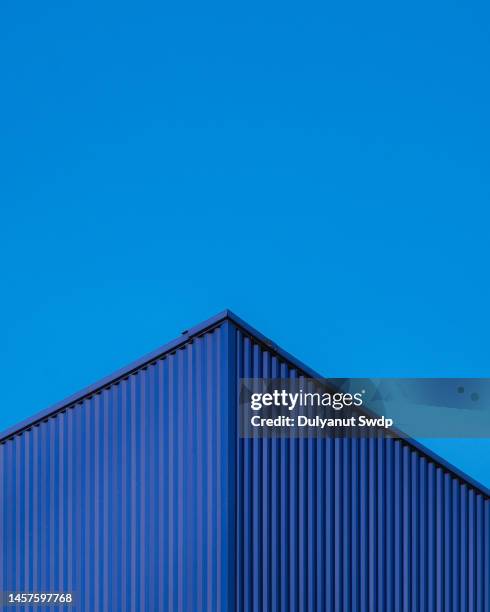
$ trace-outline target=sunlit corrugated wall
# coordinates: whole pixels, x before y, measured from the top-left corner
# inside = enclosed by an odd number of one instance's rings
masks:
[[[170,612],[215,610],[228,611],[229,589],[234,587],[229,572],[235,562],[229,557],[230,536],[228,453],[230,435],[227,367],[228,353],[228,323],[223,324],[157,360],[23,431],[0,446],[0,540],[1,560],[0,591],[74,591],[78,602],[75,609],[89,612],[166,610]]]
[[[490,612],[490,507],[487,495],[420,450],[399,440],[238,440],[236,426],[236,403],[239,377],[299,377],[308,371],[227,312],[88,391],[7,433],[0,444],[0,591],[76,591],[76,610],[92,611],[240,612],[391,611]]]

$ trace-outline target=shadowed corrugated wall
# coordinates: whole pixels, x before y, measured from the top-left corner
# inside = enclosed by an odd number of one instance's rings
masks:
[[[76,591],[79,611],[167,610],[171,612],[214,610],[228,612],[230,580],[229,533],[228,449],[229,407],[227,370],[228,350],[228,322],[224,324],[76,404],[0,445],[0,535],[1,561],[0,590],[37,591]]]
[[[236,609],[240,612],[350,612],[489,612],[490,562],[490,503],[487,497],[404,441],[371,437],[367,439],[240,439],[237,450],[237,577]],[[303,374],[249,336],[237,330],[236,378],[298,378]]]

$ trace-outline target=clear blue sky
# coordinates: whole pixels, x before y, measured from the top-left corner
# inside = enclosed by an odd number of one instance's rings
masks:
[[[490,376],[489,198],[490,194],[490,7],[484,2],[339,3],[281,2],[213,3],[87,2],[5,2],[0,8],[1,97],[0,176],[0,339],[2,384],[0,430],[47,406],[178,335],[180,331],[228,306],[315,369],[332,376]],[[461,468],[490,486],[490,442],[437,442],[437,450]]]

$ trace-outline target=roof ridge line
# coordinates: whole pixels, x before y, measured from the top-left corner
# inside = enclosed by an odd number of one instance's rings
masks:
[[[138,359],[119,369],[88,386],[0,432],[0,444],[4,444],[9,439],[24,432],[37,424],[54,416],[58,413],[126,377],[150,363],[177,349],[187,343],[193,338],[213,329],[226,320],[230,321],[261,343],[275,352],[281,357],[312,378],[325,379],[329,378],[320,374],[280,347],[229,309],[225,309],[201,323],[183,331],[181,335]],[[415,439],[405,435],[402,439],[405,443],[414,448],[428,459],[437,463],[452,473],[455,477],[471,486],[490,499],[490,489],[467,474]]]

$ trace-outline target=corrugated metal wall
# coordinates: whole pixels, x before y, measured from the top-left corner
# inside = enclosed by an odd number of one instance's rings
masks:
[[[490,501],[402,440],[372,439],[240,439],[237,452],[237,576],[236,609],[240,612],[350,612],[488,612],[490,577]],[[237,378],[298,378],[301,374],[237,329]]]
[[[75,591],[78,601],[77,610],[94,611],[228,611],[230,581],[228,568],[234,566],[229,557],[228,426],[229,407],[227,370],[228,338],[226,323],[174,352],[25,432],[0,446],[0,513],[0,590],[35,591]]]
[[[347,440],[237,440],[236,399],[239,377],[300,377],[301,372],[227,319],[218,325],[125,376],[1,443],[0,449],[0,590],[76,591],[78,611],[251,612],[337,612],[354,610],[372,612],[490,612],[490,501],[445,468],[402,441],[375,439]]]

